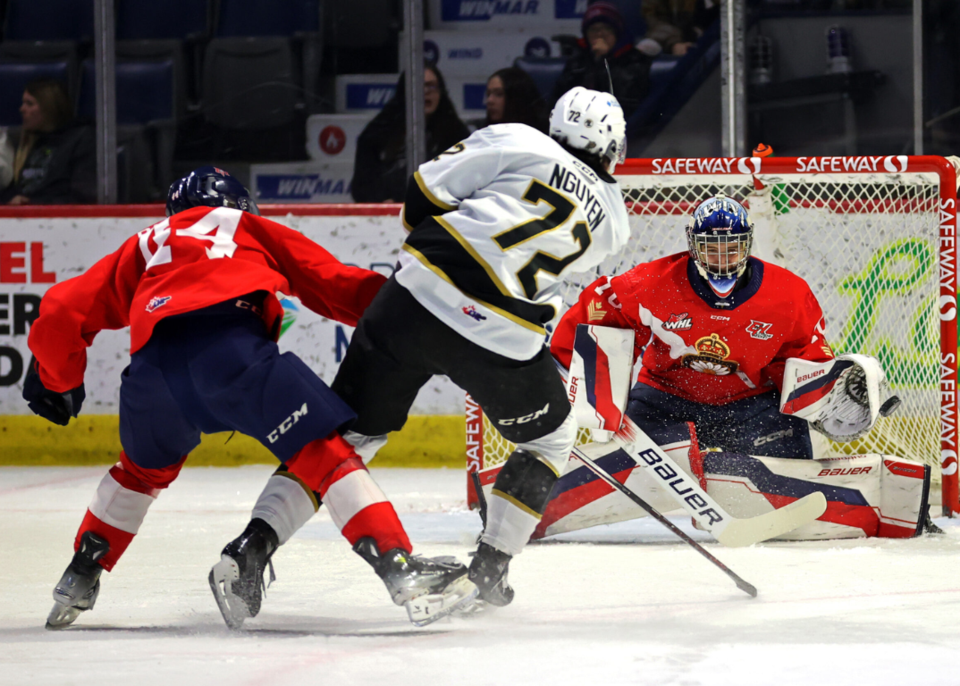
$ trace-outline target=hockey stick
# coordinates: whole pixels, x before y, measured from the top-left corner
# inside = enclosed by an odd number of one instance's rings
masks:
[[[694,478],[681,468],[644,432],[629,417],[624,417],[620,431],[614,436],[614,442],[650,474],[653,479],[673,496],[677,501],[702,527],[708,531],[722,544],[729,547],[748,546],[786,533],[817,518],[825,512],[827,505],[825,496],[820,492],[812,493],[786,506],[758,516],[744,519],[734,518],[712,499]]]
[[[588,457],[578,448],[574,448],[573,455],[583,463],[600,478],[624,494],[672,532],[715,565],[736,583],[737,587],[752,597],[756,597],[758,593],[756,587],[744,580],[706,550],[699,544],[626,486],[620,483]]]

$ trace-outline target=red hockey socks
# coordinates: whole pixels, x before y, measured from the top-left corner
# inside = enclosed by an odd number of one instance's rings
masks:
[[[91,531],[109,542],[109,551],[98,561],[107,572],[112,569],[136,535],[147,511],[158,495],[160,490],[166,488],[178,475],[186,456],[178,463],[162,469],[144,469],[132,463],[125,453],[121,452],[119,462],[111,468],[100,484],[76,535],[74,547],[78,551],[83,533]]]
[[[308,444],[286,463],[287,470],[301,480],[311,490],[319,492],[335,523],[352,546],[363,537],[373,537],[381,554],[397,547],[412,553],[412,546],[392,505],[372,478],[350,444],[335,432],[322,439],[315,440]]]

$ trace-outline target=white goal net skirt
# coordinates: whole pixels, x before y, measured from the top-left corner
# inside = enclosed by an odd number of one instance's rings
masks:
[[[957,369],[956,168],[942,157],[872,157],[738,158],[629,160],[616,170],[630,214],[632,237],[627,247],[590,274],[576,275],[565,284],[565,304],[573,304],[584,287],[600,276],[620,274],[637,264],[687,249],[684,229],[696,204],[720,192],[744,203],[756,227],[753,255],[786,267],[806,280],[824,308],[828,339],[836,352],[866,353],[879,357],[893,390],[904,402],[895,416],[881,420],[871,433],[850,445],[821,442],[819,457],[876,452],[919,460],[934,466],[934,475],[942,475],[944,512],[960,512],[957,479]],[[467,471],[481,471],[481,482],[488,483],[513,449],[467,397]],[[468,494],[472,503],[475,497],[468,478]]]

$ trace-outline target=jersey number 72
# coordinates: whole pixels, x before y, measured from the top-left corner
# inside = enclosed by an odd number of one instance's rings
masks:
[[[566,197],[541,181],[534,179],[521,198],[535,206],[542,202],[553,207],[544,217],[533,219],[513,227],[494,236],[493,240],[505,251],[521,245],[527,241],[547,232],[557,230],[565,224],[576,209],[576,205]],[[540,270],[558,277],[564,269],[584,254],[593,240],[587,223],[582,221],[574,224],[571,233],[579,245],[579,250],[565,257],[558,257],[538,250],[529,261],[517,273],[517,277],[527,297],[532,299],[538,291],[536,276]]]

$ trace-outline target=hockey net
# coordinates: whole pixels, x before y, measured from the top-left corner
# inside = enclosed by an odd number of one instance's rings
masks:
[[[942,480],[944,513],[959,512],[957,484],[957,425],[956,168],[942,157],[882,157],[654,159],[628,161],[616,169],[630,217],[632,236],[627,247],[590,274],[576,275],[565,283],[564,300],[568,307],[598,275],[616,275],[642,262],[686,250],[685,228],[694,207],[705,198],[721,193],[745,203],[756,226],[753,255],[786,267],[804,278],[820,301],[827,324],[827,336],[836,353],[855,352],[876,355],[886,370],[891,389],[904,403],[894,416],[880,420],[874,430],[855,443],[839,444],[815,440],[818,457],[868,453],[890,454],[926,462]],[[467,471],[480,471],[485,484],[514,449],[483,416],[479,407],[466,397]],[[468,498],[476,500],[468,478]],[[589,440],[586,430],[581,432],[580,442]]]

